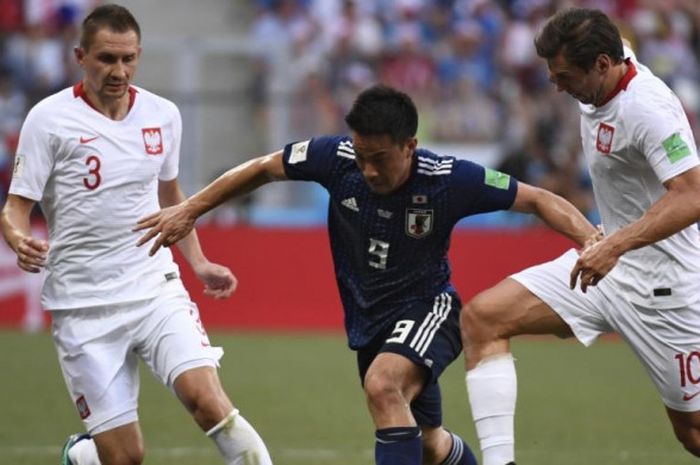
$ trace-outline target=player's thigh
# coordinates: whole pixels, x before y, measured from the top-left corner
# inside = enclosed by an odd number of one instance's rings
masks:
[[[395,396],[400,394],[402,401],[410,403],[410,412],[417,424],[423,427],[437,427],[442,424],[441,391],[436,377],[433,381],[433,372],[421,362],[421,358],[393,343],[387,349],[392,351],[385,351],[378,353],[368,368],[363,383],[371,411],[386,404],[391,404],[391,400],[396,400]]]
[[[508,281],[508,305],[514,305],[515,310],[502,309],[502,312],[512,312],[516,318],[506,318],[505,327],[505,335],[530,334],[551,334],[566,337],[572,334],[582,343],[587,346],[593,343],[598,336],[613,330],[607,316],[613,302],[621,294],[611,279],[604,279],[584,293],[579,288],[571,289],[569,284],[571,272],[578,258],[577,252],[572,249],[555,259],[526,269],[511,276]]]
[[[571,329],[557,312],[525,286],[512,278],[507,278],[495,286],[480,293],[463,307],[461,317],[461,327],[465,338],[474,342],[478,339],[495,339],[506,338],[522,334],[552,334],[564,337],[572,336]]]
[[[410,389],[405,389],[405,396],[410,402],[411,411],[418,424],[424,426],[438,426],[442,423],[441,397],[438,379],[444,370],[462,351],[459,323],[459,317],[461,302],[457,294],[445,292],[437,295],[434,299],[415,303],[379,338],[374,340],[375,347],[370,349],[377,353],[376,359],[382,356],[402,357],[411,366],[410,377],[405,378],[409,383]],[[361,350],[357,360],[363,359]]]
[[[216,368],[223,353],[221,348],[212,346],[200,319],[197,307],[191,300],[179,281],[170,281],[161,294],[152,302],[147,315],[135,331],[138,340],[137,351],[151,371],[167,386],[172,389],[174,381],[183,373],[194,368],[205,367]]]
[[[101,465],[115,465],[139,463],[143,462],[144,452],[144,446],[143,437],[138,423],[133,422],[94,435],[93,438],[98,451]]]
[[[54,313],[52,320],[52,333],[64,379],[71,397],[88,432],[96,434],[137,421],[137,405],[139,382],[137,355],[131,350],[133,343],[131,334],[123,328],[132,326],[139,317],[139,303],[130,303],[89,309],[58,311]]]
[[[688,412],[679,411],[666,407],[667,414],[671,422],[676,437],[685,445],[687,445],[696,450],[700,450],[700,411]]]

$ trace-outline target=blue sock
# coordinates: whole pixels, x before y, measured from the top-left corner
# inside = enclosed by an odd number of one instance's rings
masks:
[[[376,431],[375,456],[376,465],[421,465],[422,461],[422,452],[421,433],[419,427],[394,427],[381,429]]]
[[[451,450],[446,459],[442,463],[441,465],[477,465],[477,461],[469,446],[458,436],[450,431],[453,441]]]

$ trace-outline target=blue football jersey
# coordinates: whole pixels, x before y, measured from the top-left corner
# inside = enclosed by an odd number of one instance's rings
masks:
[[[456,223],[464,216],[511,208],[517,191],[517,181],[506,175],[471,162],[437,155],[427,150],[417,148],[410,178],[396,191],[385,196],[371,191],[355,161],[352,139],[346,136],[324,136],[287,145],[284,151],[284,166],[288,179],[319,182],[330,194],[328,228],[337,282],[344,309],[344,319],[350,347],[357,349],[369,343],[375,335],[394,322],[415,303],[433,300],[441,292],[454,292],[450,279],[450,267],[447,256],[451,233]]]

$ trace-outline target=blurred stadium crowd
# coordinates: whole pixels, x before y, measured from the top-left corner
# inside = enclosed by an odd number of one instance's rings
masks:
[[[0,201],[4,202],[9,184],[13,159],[22,122],[29,108],[44,97],[78,81],[82,75],[73,57],[73,48],[77,42],[79,22],[87,11],[97,2],[93,0],[74,0],[70,1],[50,0],[0,0]]]
[[[592,209],[592,197],[585,167],[581,165],[577,105],[566,95],[558,94],[547,78],[546,68],[536,55],[532,40],[541,23],[557,9],[572,5],[600,8],[618,20],[620,29],[632,44],[640,60],[666,81],[682,98],[692,122],[696,122],[700,105],[697,83],[700,48],[700,2],[693,0],[343,0],[260,0],[253,35],[260,41],[294,44],[297,73],[290,73],[289,79],[295,80],[298,116],[294,118],[300,138],[318,133],[343,131],[342,116],[358,91],[374,81],[383,81],[410,93],[418,102],[422,124],[418,133],[420,143],[498,143],[500,168],[521,179],[563,195],[588,214]],[[266,58],[263,54],[257,83],[264,83]],[[263,109],[264,95],[260,94]]]
[[[419,136],[420,145],[497,146],[498,156],[495,166],[522,180],[562,194],[595,220],[588,176],[581,160],[577,105],[569,96],[557,93],[532,45],[534,35],[543,20],[558,9],[572,5],[600,8],[616,20],[624,36],[629,39],[639,59],[670,85],[680,97],[695,128],[700,114],[700,92],[698,87],[700,48],[700,0],[255,0],[254,19],[248,32],[257,50],[250,91],[256,119],[270,118],[270,94],[276,87],[268,82],[278,49],[284,46],[289,56],[283,83],[292,94],[292,132],[298,140],[315,134],[345,132],[343,116],[358,91],[379,80],[410,93],[418,103],[421,121]],[[78,20],[95,4],[95,0],[0,0],[0,186],[5,196],[20,124],[29,107],[41,98],[80,79],[71,53],[77,39]]]

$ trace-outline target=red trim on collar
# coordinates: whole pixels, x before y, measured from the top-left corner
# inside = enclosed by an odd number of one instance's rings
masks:
[[[637,71],[636,67],[630,58],[627,58],[625,61],[628,67],[627,71],[623,77],[619,81],[616,86],[608,95],[605,99],[598,107],[602,107],[610,101],[619,93],[623,90],[626,90],[630,81],[637,75]]]
[[[79,98],[83,99],[86,104],[96,111],[100,112],[93,104],[88,97],[84,90],[82,81],[78,83],[73,87],[73,94],[75,98]]]
[[[128,110],[130,111],[133,106],[135,102],[137,91],[134,87],[130,86],[129,85],[128,91],[129,95],[129,99]],[[636,67],[635,69],[635,75],[636,73]]]
[[[87,105],[94,109],[94,110],[99,111],[91,101],[88,97],[84,89],[83,82],[81,81],[73,86],[73,94],[75,98],[81,98],[85,101]],[[129,99],[128,110],[130,111],[133,106],[135,102],[137,90],[133,87],[129,85],[128,91],[129,95]]]

